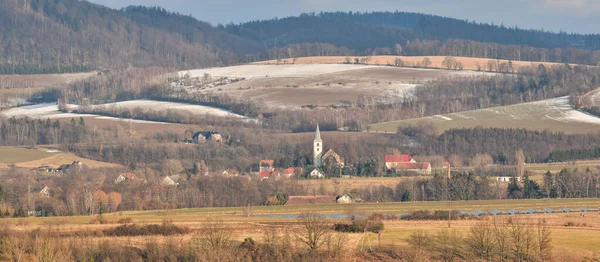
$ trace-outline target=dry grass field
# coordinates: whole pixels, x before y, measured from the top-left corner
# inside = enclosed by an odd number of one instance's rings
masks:
[[[433,124],[439,133],[449,129],[456,128],[490,127],[501,128],[521,128],[540,131],[545,130],[558,131],[568,133],[596,133],[600,127],[600,118],[583,113],[572,108],[569,103],[568,97],[562,97],[553,99],[507,106],[482,109],[429,117],[388,122],[375,124],[370,126],[372,131],[379,132],[396,132],[398,127],[402,127],[424,123],[428,123]]]
[[[59,217],[16,219],[2,219],[2,224],[20,232],[28,232],[39,228],[56,230],[62,233],[94,232],[116,227],[116,221],[123,218],[131,218],[134,223],[139,224],[163,223],[166,219],[180,226],[185,226],[192,230],[190,234],[168,237],[159,236],[115,237],[97,236],[85,239],[91,243],[106,240],[134,246],[142,246],[149,241],[160,243],[171,241],[189,241],[208,219],[221,220],[232,230],[234,240],[241,242],[247,237],[251,237],[256,241],[263,241],[265,228],[274,228],[280,232],[299,227],[294,215],[304,212],[314,212],[325,215],[355,213],[365,215],[376,213],[391,215],[397,215],[417,210],[447,210],[449,206],[453,209],[466,211],[499,209],[505,211],[512,208],[520,210],[531,208],[542,210],[546,207],[557,209],[563,207],[577,209],[582,206],[597,209],[600,204],[600,199],[553,199],[551,200],[506,200],[472,201],[442,202],[416,202],[343,205],[338,204],[305,206],[264,206],[252,208],[253,214],[250,218],[242,215],[242,208],[211,208],[130,212],[107,214],[103,216],[109,224],[97,225],[89,224],[96,216]],[[452,221],[448,229],[448,221],[426,221],[384,220],[385,228],[380,237],[373,233],[356,233],[347,235],[348,249],[364,250],[377,247],[408,247],[408,237],[414,232],[421,231],[434,236],[443,230],[452,230],[465,238],[468,234],[471,226],[484,222],[498,221],[504,223],[509,218],[522,224],[534,225],[543,219],[552,231],[553,257],[562,257],[567,254],[565,261],[579,261],[584,257],[598,257],[600,242],[600,214],[595,211],[584,213],[577,212],[506,216],[508,215],[490,216]],[[338,217],[325,219],[330,223],[347,220],[345,218]]]
[[[50,153],[42,150],[34,149],[19,148],[5,147],[0,147],[0,165],[5,164],[9,164],[40,160],[46,158],[56,155],[56,153]]]
[[[426,56],[371,56],[368,64],[373,65],[394,65],[396,57],[403,60],[406,66],[416,66],[421,63]],[[499,63],[508,63],[508,60],[500,60],[483,58],[461,57],[455,57],[456,61],[462,62],[465,70],[487,70],[487,65],[490,60]],[[296,58],[295,64],[326,64],[330,63],[337,64],[346,63],[346,56],[318,56],[316,57],[304,57]],[[511,61],[514,68],[525,66],[537,66],[541,64],[548,66],[558,65],[560,63],[540,62],[518,61]],[[446,56],[427,56],[432,63],[430,67],[435,68],[445,68],[442,64]],[[269,60],[267,61],[256,62],[253,64],[277,64],[277,60]],[[292,59],[284,59],[280,62],[289,64],[293,63]],[[365,58],[360,56],[349,56],[353,64],[355,58]]]

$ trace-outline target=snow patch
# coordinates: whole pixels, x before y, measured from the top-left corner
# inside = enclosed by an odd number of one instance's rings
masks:
[[[445,120],[448,120],[449,121],[454,119],[445,116],[439,115],[434,115],[437,117],[441,118]]]

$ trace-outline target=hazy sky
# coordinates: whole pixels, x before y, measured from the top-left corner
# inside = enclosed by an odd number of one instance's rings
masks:
[[[508,26],[517,25],[522,28],[529,28],[582,33],[600,33],[600,0],[88,0],[115,8],[120,8],[130,5],[161,6],[168,10],[191,15],[199,19],[213,24],[234,22],[235,23],[253,20],[296,15],[304,12],[337,11],[405,11],[426,13],[484,22],[502,23]]]

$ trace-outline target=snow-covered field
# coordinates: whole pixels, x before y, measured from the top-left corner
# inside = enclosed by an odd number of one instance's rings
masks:
[[[208,115],[224,117],[230,117],[245,118],[245,117],[222,109],[205,106],[185,104],[181,103],[156,101],[150,100],[133,100],[122,102],[110,103],[94,106],[101,106],[106,109],[127,109],[132,110],[139,107],[145,111],[151,110],[158,111],[170,110],[181,111],[196,115]],[[39,104],[19,107],[6,110],[0,111],[0,115],[10,118],[13,117],[28,117],[38,119],[61,119],[68,118],[91,117],[103,120],[112,120],[119,121],[123,119],[92,114],[87,114],[65,113],[59,111],[56,103],[47,103],[43,104]],[[130,120],[136,123],[162,123],[160,122],[147,121],[139,120]],[[69,109],[77,109],[78,105],[69,105]]]
[[[58,110],[58,105],[55,103],[46,103],[42,104],[38,104],[20,107],[10,109],[2,111],[0,111],[0,115],[8,118],[15,117],[27,117],[35,119],[63,119],[68,118],[91,117],[98,119],[113,120],[117,121],[124,120],[119,118],[109,117],[91,114],[86,114],[64,113]],[[127,120],[136,123],[161,123],[157,122],[138,120]],[[72,105],[69,107],[74,108],[77,106]]]
[[[226,117],[233,117],[244,118],[244,116],[232,113],[223,109],[206,106],[186,104],[182,103],[170,102],[157,101],[151,100],[130,100],[130,101],[102,104],[104,105],[97,105],[106,108],[119,108],[132,110],[136,108],[140,108],[144,110],[149,110],[160,111],[169,110],[184,111],[194,115],[208,115]]]
[[[497,107],[436,116],[382,123],[372,125],[371,129],[377,131],[395,132],[398,126],[402,126],[413,125],[419,123],[431,123],[441,131],[453,128],[459,128],[463,127],[467,128],[480,126],[485,127],[514,128],[523,128],[535,130],[546,130],[559,131],[571,133],[597,132],[600,128],[600,118],[579,111],[572,108],[569,101],[569,96],[551,99],[501,107]]]
[[[413,89],[428,81],[444,77],[490,75],[485,72],[444,70],[434,69],[405,68],[377,65],[347,64],[301,64],[259,65],[253,64],[227,67],[180,71],[179,76],[183,77],[187,75],[192,78],[170,84],[174,87],[179,87],[188,92],[195,92],[219,94],[225,94],[234,98],[261,101],[270,107],[299,108],[306,106],[337,106],[351,104],[361,98],[368,98],[380,102],[387,103],[402,97]]]

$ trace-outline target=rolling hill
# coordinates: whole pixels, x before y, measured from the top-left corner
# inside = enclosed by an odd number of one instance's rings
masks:
[[[351,55],[461,56],[524,61],[539,61],[596,65],[600,58],[600,35],[584,35],[546,32],[475,23],[457,19],[421,14],[400,12],[303,14],[296,17],[249,22],[235,25],[215,26],[192,17],[169,12],[162,8],[133,6],[118,10],[80,0],[44,0],[24,1],[0,0],[0,30],[2,37],[0,44],[0,74],[57,73],[91,71],[99,68],[120,69],[130,67],[159,67],[185,69],[228,65],[272,59],[308,56]]]
[[[548,130],[557,132],[574,133],[596,133],[600,127],[600,118],[581,112],[572,108],[567,97],[561,97],[534,102],[526,103],[468,111],[443,115],[439,115],[420,118],[396,121],[375,124],[370,126],[370,131],[381,132],[396,132],[398,128],[423,124],[430,124],[434,126],[439,133],[443,132],[450,129],[461,128],[473,128],[477,127],[492,128],[520,128],[539,131]]]

